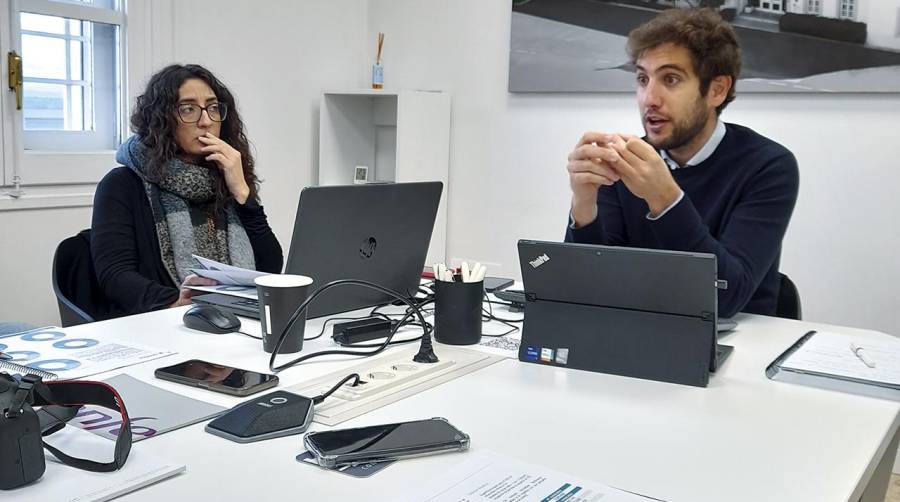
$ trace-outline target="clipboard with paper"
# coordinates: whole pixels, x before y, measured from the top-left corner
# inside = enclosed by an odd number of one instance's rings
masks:
[[[766,376],[773,380],[798,384],[878,398],[900,401],[900,339],[886,334],[873,337],[861,337],[823,331],[809,331],[786,350],[766,368]]]

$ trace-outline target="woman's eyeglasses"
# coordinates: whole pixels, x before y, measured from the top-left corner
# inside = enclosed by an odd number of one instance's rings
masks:
[[[225,120],[227,113],[227,107],[225,103],[214,103],[204,107],[194,104],[185,103],[177,106],[176,110],[181,120],[186,123],[194,123],[199,122],[202,116],[202,112],[206,111],[211,121],[220,122]]]

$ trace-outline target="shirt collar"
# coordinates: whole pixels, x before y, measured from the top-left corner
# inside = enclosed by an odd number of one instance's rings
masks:
[[[660,150],[660,155],[670,168],[672,170],[684,167],[689,167],[698,165],[710,157],[719,145],[726,134],[726,128],[724,123],[721,119],[717,119],[716,126],[713,133],[701,149],[690,159],[682,166],[672,159],[665,150]]]

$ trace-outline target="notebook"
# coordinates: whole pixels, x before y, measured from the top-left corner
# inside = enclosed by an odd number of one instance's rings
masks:
[[[122,398],[128,410],[133,438],[135,442],[211,418],[226,410],[226,408],[201,401],[168,391],[124,374],[120,374],[102,381],[113,387]],[[88,405],[81,408],[76,416],[67,423],[113,441],[117,439],[121,422],[119,416],[105,408],[93,405]]]
[[[886,334],[875,336],[860,337],[825,331],[809,331],[770,364],[766,370],[767,377],[771,379],[886,399],[900,400],[900,339]]]
[[[0,360],[0,370],[13,374],[35,374],[46,380],[65,379],[77,379],[171,355],[176,352],[145,346],[128,341],[112,340],[102,340],[72,335],[63,328],[55,327],[45,327],[29,331],[0,336],[0,352],[10,359]]]

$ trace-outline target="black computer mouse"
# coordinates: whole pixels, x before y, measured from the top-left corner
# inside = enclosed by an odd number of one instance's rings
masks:
[[[232,313],[223,311],[216,307],[211,305],[195,305],[186,312],[183,317],[183,323],[188,328],[210,333],[221,334],[234,332],[239,330],[242,322]]]

